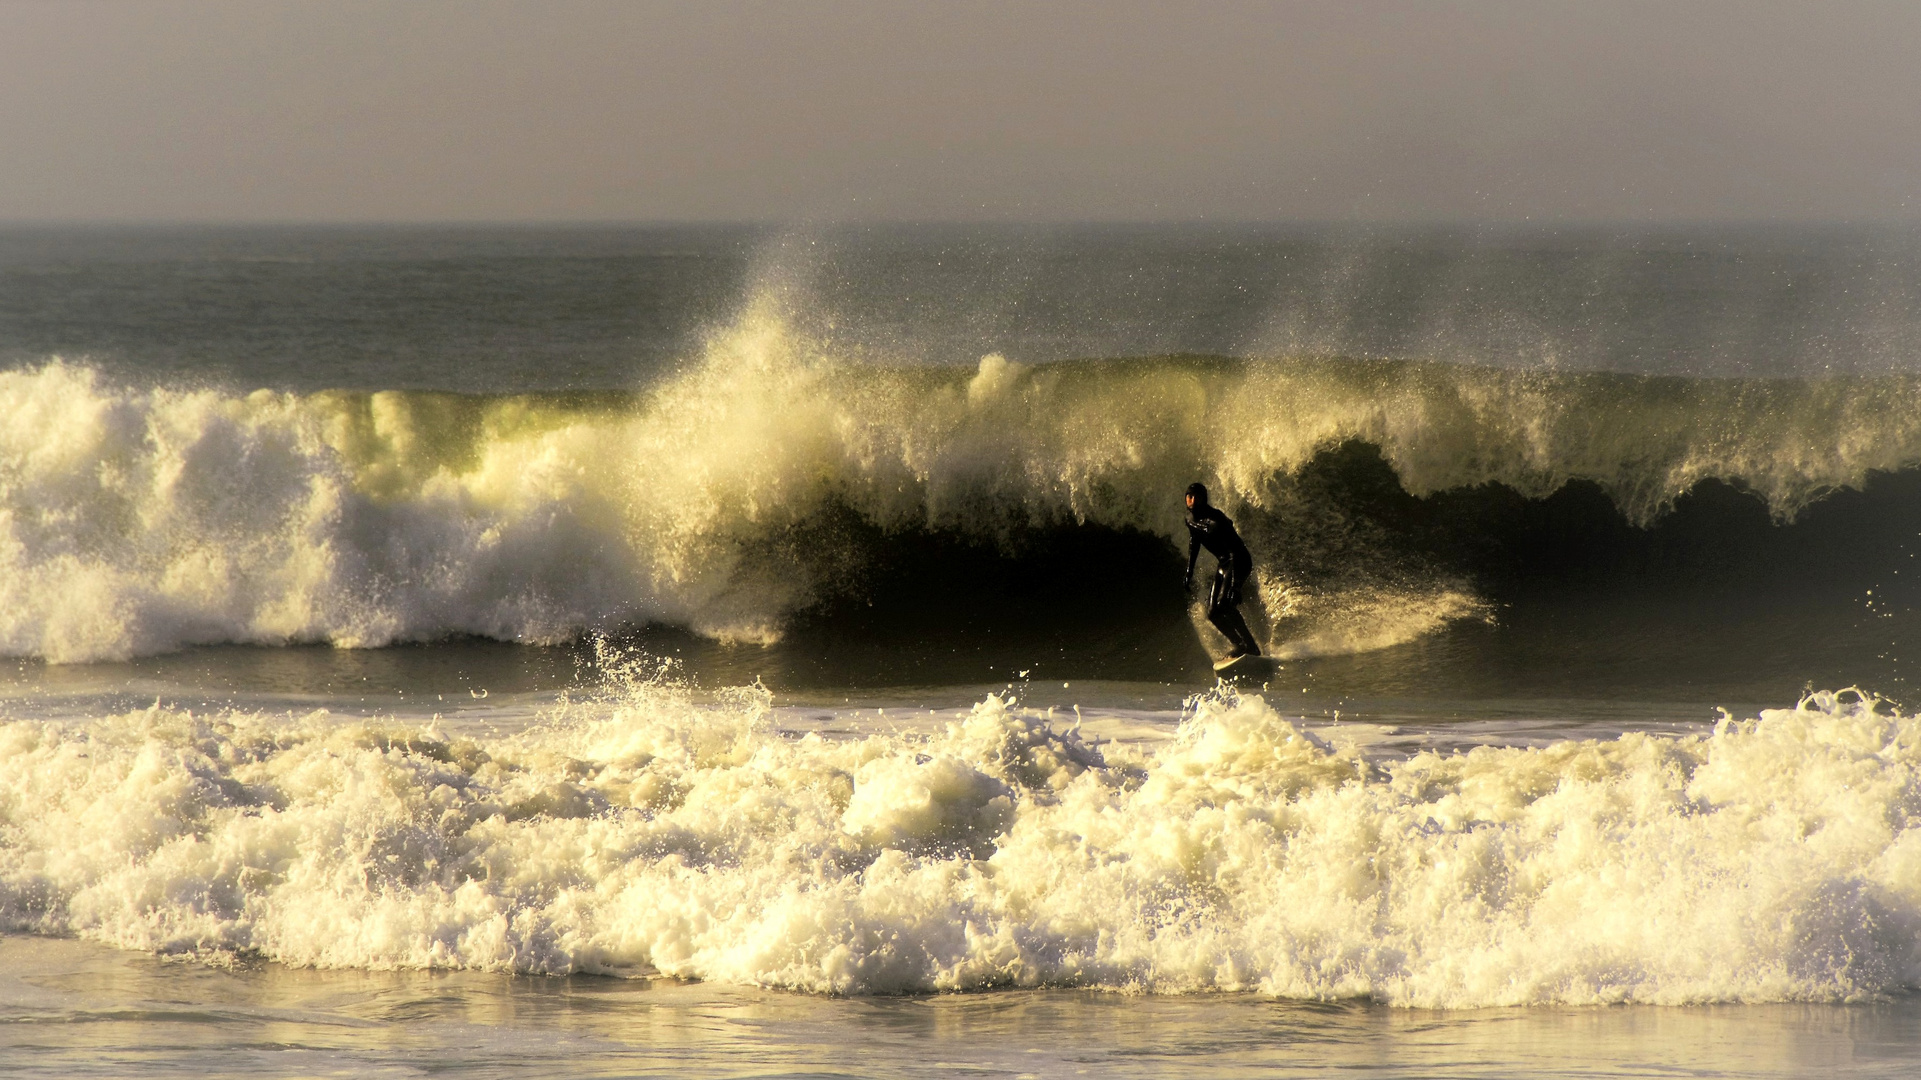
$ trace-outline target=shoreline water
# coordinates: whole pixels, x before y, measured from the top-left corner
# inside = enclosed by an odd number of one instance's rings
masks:
[[[0,945],[0,1063],[21,1078],[319,1076],[492,1078],[561,1071],[570,1076],[838,1077],[1217,1077],[1346,1075],[1366,1078],[1671,1076],[1677,1071],[1702,1078],[1902,1077],[1921,1067],[1921,997],[1906,995],[1866,1004],[1546,1007],[1432,1012],[1347,1001],[1290,1003],[1241,993],[1143,997],[1099,991],[1015,990],[877,998],[834,998],[661,979],[293,969],[258,962],[213,969],[68,940],[4,936]]]

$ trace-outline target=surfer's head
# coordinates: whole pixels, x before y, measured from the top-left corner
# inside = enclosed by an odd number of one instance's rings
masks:
[[[1208,505],[1209,498],[1207,489],[1203,484],[1196,482],[1188,486],[1185,493],[1185,503],[1190,508]]]

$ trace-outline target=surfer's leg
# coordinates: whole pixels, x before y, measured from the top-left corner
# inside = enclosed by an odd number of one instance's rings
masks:
[[[1239,610],[1239,605],[1253,576],[1251,568],[1245,568],[1240,571],[1234,583],[1229,616],[1238,628],[1247,653],[1251,655],[1262,655],[1262,651],[1257,640]]]
[[[1233,622],[1227,615],[1234,610],[1217,604],[1208,609],[1207,617],[1209,621],[1230,643],[1230,656],[1238,656],[1246,651],[1243,640],[1239,635]]]
[[[1261,655],[1261,649],[1236,605],[1222,605],[1220,618],[1215,621],[1215,625],[1234,642],[1238,652],[1249,655]]]
[[[1244,620],[1238,611],[1235,582],[1225,569],[1215,577],[1210,593],[1207,619],[1229,641],[1231,648],[1230,657],[1260,652]]]
[[[1206,618],[1230,643],[1230,656],[1239,653],[1240,643],[1229,623],[1225,620],[1223,599],[1228,583],[1225,573],[1217,573],[1210,585]]]
[[[1261,654],[1261,649],[1238,609],[1241,587],[1246,578],[1245,574],[1235,574],[1233,568],[1224,565],[1215,578],[1211,591],[1207,618],[1230,642],[1233,656]]]

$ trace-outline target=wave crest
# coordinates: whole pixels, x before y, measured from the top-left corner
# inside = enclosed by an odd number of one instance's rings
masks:
[[[464,633],[539,643],[632,621],[668,621],[719,637],[771,641],[791,614],[858,580],[872,552],[835,518],[847,513],[870,533],[945,529],[1013,549],[1022,529],[1084,524],[1180,537],[1178,491],[1198,476],[1241,521],[1261,562],[1269,617],[1282,617],[1286,588],[1366,598],[1392,585],[1435,617],[1341,630],[1315,624],[1295,634],[1309,651],[1388,644],[1477,609],[1470,582],[1396,548],[1350,514],[1303,487],[1304,469],[1334,446],[1371,443],[1413,496],[1496,483],[1538,499],[1577,479],[1596,483],[1634,524],[1648,524],[1701,480],[1718,479],[1755,493],[1784,521],[1827,492],[1921,461],[1921,420],[1914,379],[1710,380],[1504,370],[1402,362],[1173,358],[1022,365],[991,355],[975,370],[858,364],[797,333],[762,304],[710,342],[700,361],[645,394],[475,396],[418,392],[293,394],[115,386],[87,366],[57,362],[0,376],[0,652],[66,661],[119,658],[207,642],[378,644]],[[1334,606],[1353,624],[1365,603]]]

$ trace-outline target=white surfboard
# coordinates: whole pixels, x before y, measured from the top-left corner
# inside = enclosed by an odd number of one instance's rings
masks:
[[[1279,670],[1280,663],[1268,656],[1251,654],[1223,659],[1215,662],[1213,666],[1215,671],[1224,676],[1263,676]]]

